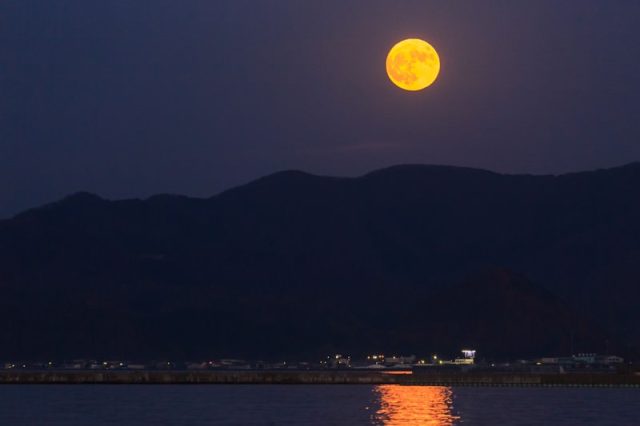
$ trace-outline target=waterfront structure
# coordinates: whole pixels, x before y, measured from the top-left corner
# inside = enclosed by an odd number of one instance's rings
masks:
[[[475,361],[476,351],[471,349],[464,349],[460,352],[462,352],[463,356],[462,358],[457,358],[452,362],[456,365],[474,365]]]
[[[327,364],[330,368],[347,368],[351,367],[351,357],[349,356],[344,356],[340,354],[337,354],[332,357],[328,357]]]
[[[557,357],[543,357],[536,361],[537,365],[546,365],[557,366],[563,369],[611,369],[621,365],[624,363],[624,358],[614,355],[599,355],[595,353],[579,353],[571,356]]]

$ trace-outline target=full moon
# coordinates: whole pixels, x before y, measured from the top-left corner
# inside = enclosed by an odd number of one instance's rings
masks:
[[[418,39],[407,39],[398,43],[392,48],[387,57],[386,64],[387,73],[391,81],[400,88],[410,91],[417,91],[422,90],[432,85],[438,77],[440,70],[440,60],[437,52],[430,44],[425,41]]]

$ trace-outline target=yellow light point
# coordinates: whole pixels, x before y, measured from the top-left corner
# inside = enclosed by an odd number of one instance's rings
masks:
[[[386,64],[387,73],[390,79],[394,84],[403,89],[409,91],[420,91],[432,85],[436,80],[440,72],[440,59],[438,54],[434,48],[430,44],[423,40],[417,39],[407,39],[398,43],[392,48],[387,57]]]

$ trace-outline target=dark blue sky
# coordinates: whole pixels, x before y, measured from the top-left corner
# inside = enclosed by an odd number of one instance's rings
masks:
[[[427,163],[472,166],[507,172],[553,173],[613,166],[640,159],[640,2],[633,0],[426,1],[378,0],[172,0],[125,1],[83,0],[3,0],[0,11],[0,218],[82,189],[110,198],[139,197],[166,192],[205,196],[282,169],[300,169],[319,174],[352,175],[399,163]],[[422,37],[437,47],[443,63],[440,78],[433,87],[421,93],[407,93],[393,87],[385,75],[384,60],[393,43],[408,37]]]

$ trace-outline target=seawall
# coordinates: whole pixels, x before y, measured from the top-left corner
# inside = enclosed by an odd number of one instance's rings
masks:
[[[470,373],[390,374],[386,372],[349,370],[293,371],[234,371],[225,370],[221,371],[0,371],[0,384],[325,384],[359,384],[374,385],[385,384],[451,386],[532,386],[548,387],[555,386],[580,387],[640,387],[640,374],[599,374],[579,373],[557,374],[517,373]]]

